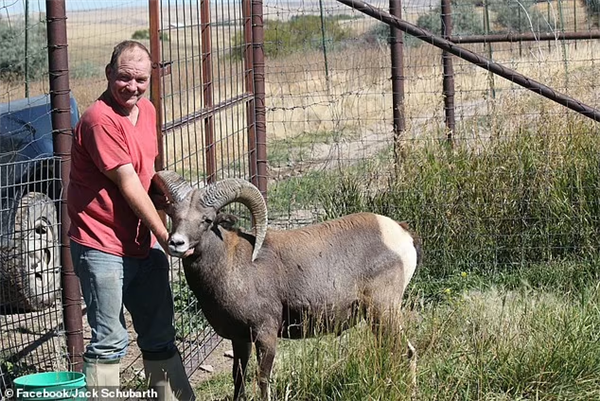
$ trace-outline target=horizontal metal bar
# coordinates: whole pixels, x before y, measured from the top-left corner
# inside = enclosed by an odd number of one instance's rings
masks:
[[[209,108],[206,108],[180,118],[171,122],[164,124],[162,129],[163,133],[166,133],[187,124],[193,123],[211,116],[225,109],[252,99],[254,95],[251,93],[245,93],[238,96],[228,99]]]
[[[559,32],[531,33],[511,33],[505,34],[483,35],[455,36],[449,37],[449,40],[455,43],[486,43],[509,42],[532,41],[570,40],[600,39],[600,30],[593,30],[595,31],[579,32]]]

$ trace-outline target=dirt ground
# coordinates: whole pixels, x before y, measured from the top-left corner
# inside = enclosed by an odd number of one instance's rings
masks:
[[[199,369],[190,377],[190,381],[193,387],[204,381],[209,380],[218,374],[225,372],[231,372],[233,361],[229,355],[232,353],[231,341],[223,339],[221,342],[208,357]],[[206,367],[210,368],[210,371],[205,370]]]
[[[232,360],[227,354],[232,351],[230,340],[219,339],[219,343],[199,366],[194,366],[195,370],[190,377],[190,382],[193,388],[205,380],[209,380],[217,374],[231,371]],[[130,343],[128,353],[122,360],[121,365],[122,378],[121,382],[123,386],[135,388],[145,383],[145,377],[141,353],[135,341],[136,336],[131,319],[130,315],[126,312],[125,316],[130,338]],[[84,314],[83,325],[84,323],[84,344],[90,340],[90,330]],[[189,375],[190,366],[186,365]]]

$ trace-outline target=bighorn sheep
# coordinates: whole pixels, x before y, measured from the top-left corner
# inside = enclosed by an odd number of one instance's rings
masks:
[[[317,323],[322,332],[333,331],[339,334],[368,313],[374,330],[389,330],[400,339],[400,327],[397,319],[404,292],[417,266],[420,253],[419,241],[410,233],[405,225],[383,216],[369,213],[352,214],[338,219],[293,230],[267,230],[267,208],[260,191],[246,180],[227,179],[196,190],[175,172],[161,170],[153,180],[171,202],[166,211],[173,221],[168,247],[171,255],[181,257],[191,248],[195,253],[183,259],[186,280],[197,298],[207,320],[219,335],[232,341],[234,356],[233,372],[235,401],[244,399],[244,377],[253,342],[256,346],[259,370],[258,379],[263,401],[270,399],[269,379],[276,351],[277,338],[299,338],[312,335]],[[249,208],[255,223],[254,236],[232,228],[236,217],[219,213],[221,208],[233,202],[240,202]],[[413,381],[416,363],[413,346],[408,343]]]

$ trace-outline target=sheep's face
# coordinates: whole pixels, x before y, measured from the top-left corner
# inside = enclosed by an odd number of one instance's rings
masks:
[[[212,208],[203,207],[199,199],[199,195],[196,189],[180,202],[174,203],[166,210],[167,214],[171,217],[172,223],[171,233],[168,242],[169,252],[172,256],[181,257],[190,249],[195,248],[201,240],[203,235],[210,229],[216,216],[216,211]]]

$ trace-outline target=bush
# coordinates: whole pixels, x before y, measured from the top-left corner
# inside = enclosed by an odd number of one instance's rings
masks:
[[[264,32],[264,49],[266,57],[282,57],[297,52],[322,49],[323,44],[323,32],[321,18],[315,15],[301,15],[291,17],[289,21],[273,20],[269,20],[265,21]],[[328,48],[332,48],[334,44],[338,44],[344,40],[350,38],[350,32],[339,25],[339,20],[348,18],[343,16],[335,16],[331,17],[326,17],[323,24],[325,37],[325,44]],[[234,48],[231,53],[233,57],[241,59],[243,55],[243,33],[239,33],[234,40]]]
[[[139,40],[150,39],[149,29],[145,29],[143,30],[138,30],[133,33],[132,38],[133,39],[135,40]]]
[[[4,79],[9,79],[17,77],[25,77],[26,71],[28,76],[25,78],[38,78],[48,71],[47,52],[46,26],[44,21],[40,21],[26,28],[24,21],[11,22],[0,20],[0,76]],[[28,29],[28,44],[26,50],[25,35],[26,29]]]
[[[473,4],[457,3],[453,3],[452,8],[453,28],[452,35],[472,35],[483,34],[484,30],[482,17],[478,15]],[[417,21],[416,25],[420,27],[428,30],[436,35],[441,35],[442,26],[441,23],[441,8],[437,7],[428,13],[420,16]],[[373,40],[381,44],[388,44],[390,37],[389,26],[383,23],[379,23],[368,32],[365,35],[369,42]],[[418,46],[424,42],[416,38],[411,35],[404,34],[404,43],[408,46]]]
[[[473,4],[456,3],[452,2],[452,35],[478,35],[484,33],[483,20],[482,16],[477,13]],[[419,17],[417,21],[417,25],[428,30],[437,35],[440,35],[442,31],[441,16],[441,8],[438,7],[432,11]]]
[[[288,22],[278,21],[267,22],[264,39],[265,47],[265,54],[274,57],[287,55],[298,51],[313,50],[322,48],[323,42],[323,36],[321,18],[315,15],[304,15],[300,16],[293,16]],[[328,47],[349,37],[349,32],[341,27],[338,22],[338,18],[332,17],[326,17],[323,24],[325,37],[325,43]]]
[[[600,0],[581,0],[585,8],[586,12],[588,18],[595,27],[598,27],[600,24]]]
[[[390,26],[384,23],[378,23],[361,36],[362,41],[368,44],[377,44],[380,46],[389,46],[391,38],[390,35]],[[403,33],[403,42],[404,46],[413,47],[419,46],[423,42],[409,34]]]
[[[549,31],[550,27],[541,12],[534,8],[535,0],[520,1],[516,0],[498,0],[490,6],[495,15],[494,22],[502,28],[499,32],[526,32],[530,31],[539,32]],[[452,35],[481,35],[485,33],[483,22],[483,16],[477,12],[475,0],[471,2],[452,2]],[[441,16],[441,7],[436,8],[418,18],[416,25],[428,30],[436,35],[441,35],[442,31]],[[375,41],[379,43],[389,43],[389,28],[387,24],[379,23],[366,34],[367,41]],[[405,35],[404,43],[409,46],[418,46],[423,42],[410,35]],[[596,2],[600,4],[600,0],[584,0],[582,1]]]
[[[137,40],[149,40],[150,36],[149,29],[145,29],[143,30],[138,30],[133,33],[132,38],[132,39]],[[168,34],[164,32],[160,32],[159,35],[159,39],[162,41],[170,41],[170,38]]]
[[[535,1],[531,0],[520,1],[522,0],[500,0],[492,3],[491,9],[496,13],[495,22],[500,26],[504,28],[501,32],[543,32],[548,31],[549,26],[541,12],[533,7]]]

